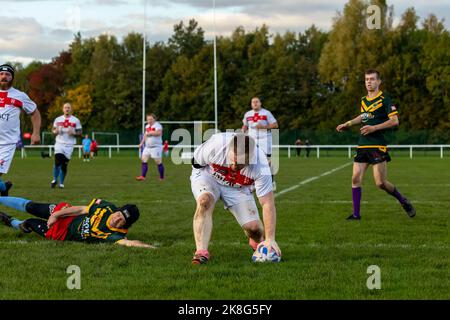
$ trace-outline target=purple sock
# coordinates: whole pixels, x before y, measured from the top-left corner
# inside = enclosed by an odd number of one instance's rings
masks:
[[[401,204],[405,204],[406,202],[406,198],[403,197],[395,187],[394,186],[394,191],[391,193],[387,192],[391,195],[397,199]]]
[[[142,169],[141,167],[142,172],[142,176],[145,177],[146,177],[146,176],[148,169],[148,164],[143,162],[142,165]]]
[[[162,163],[161,162],[158,166],[158,170],[160,175],[160,179],[164,179],[164,167]]]
[[[356,217],[360,217],[360,206],[362,191],[361,187],[355,187],[357,188],[352,188],[353,210],[353,215]]]

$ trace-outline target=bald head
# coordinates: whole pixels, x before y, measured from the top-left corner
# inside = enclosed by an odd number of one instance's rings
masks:
[[[70,103],[65,103],[63,106],[63,112],[65,116],[71,115],[72,109],[72,107]]]

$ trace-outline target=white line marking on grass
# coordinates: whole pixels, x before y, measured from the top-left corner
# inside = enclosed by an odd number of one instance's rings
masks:
[[[344,168],[354,163],[352,162],[350,162],[343,165],[326,172],[314,177],[312,177],[302,181],[299,183],[293,186],[283,190],[275,194],[275,197],[277,197],[286,193],[294,190],[300,187],[301,186],[313,181],[314,181],[320,178],[328,175]]]

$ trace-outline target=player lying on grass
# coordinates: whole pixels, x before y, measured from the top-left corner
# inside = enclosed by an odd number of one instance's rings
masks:
[[[109,202],[99,199],[93,199],[88,206],[72,206],[66,202],[62,202],[57,204],[45,203],[37,203],[26,199],[14,197],[0,197],[0,204],[17,210],[29,213],[40,219],[32,218],[22,221],[0,212],[0,220],[6,225],[26,233],[34,232],[41,236],[51,240],[84,242],[89,243],[98,243],[102,242],[115,243],[121,245],[133,247],[156,248],[137,240],[128,240],[126,237],[128,230],[138,219],[140,214],[138,209],[135,205],[127,204],[119,208]]]
[[[196,251],[192,260],[192,264],[205,264],[209,258],[208,246],[212,230],[212,217],[215,205],[220,198],[226,207],[234,216],[248,237],[250,246],[255,250],[258,244],[262,242],[266,245],[275,249],[280,256],[280,250],[275,240],[276,215],[270,167],[265,154],[256,144],[253,138],[241,133],[227,133],[215,134],[195,150],[192,162],[193,168],[191,178],[191,188],[197,203],[193,224],[194,234],[196,245]],[[263,213],[264,227],[261,222],[252,192],[254,186],[256,194],[262,207]]]

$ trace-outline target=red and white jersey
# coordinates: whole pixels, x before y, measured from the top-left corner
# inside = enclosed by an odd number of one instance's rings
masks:
[[[159,136],[146,136],[145,141],[145,147],[149,147],[162,146],[163,141],[162,140],[162,134]],[[154,132],[160,130],[162,131],[162,125],[158,122],[154,122],[152,125],[148,124],[145,127],[145,129],[146,133],[150,132]]]
[[[22,109],[28,114],[30,114],[36,110],[37,106],[25,93],[11,87],[11,88],[5,91],[0,89],[0,145],[11,144],[16,144],[20,138],[20,114]]]
[[[248,127],[248,135],[254,138],[257,143],[263,150],[267,154],[271,154],[272,144],[272,134],[270,129],[258,129],[255,127],[259,124],[264,126],[268,126],[269,124],[273,124],[277,122],[271,112],[263,108],[258,111],[250,110],[244,116],[243,120],[243,124]]]
[[[266,155],[256,144],[250,164],[239,171],[235,171],[231,170],[229,161],[227,156],[229,151],[231,141],[236,134],[227,132],[223,133],[214,134],[211,138],[195,149],[194,154],[194,161],[201,166],[205,166],[205,168],[219,184],[236,188],[250,188],[254,184],[257,196],[261,197],[272,191],[272,183],[271,172]]]
[[[61,132],[57,135],[55,139],[56,143],[72,145],[76,144],[76,137],[68,133],[72,130],[74,131],[83,129],[79,120],[79,119],[72,115],[67,117],[63,115],[56,118],[53,125],[54,128],[59,127],[61,128]]]

